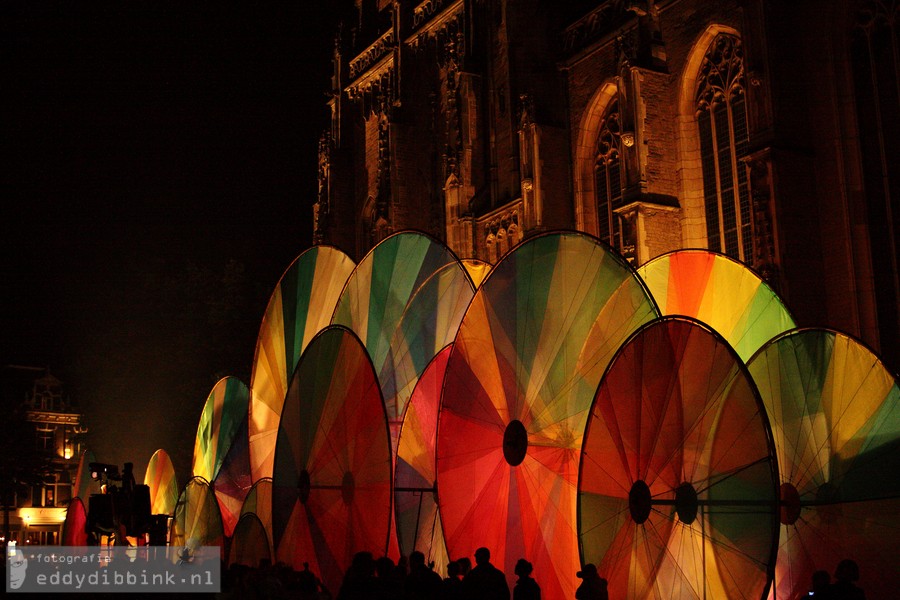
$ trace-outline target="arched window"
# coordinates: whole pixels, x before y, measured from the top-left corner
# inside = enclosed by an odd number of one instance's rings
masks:
[[[752,257],[751,214],[746,170],[740,161],[748,152],[748,136],[742,48],[739,37],[720,33],[712,42],[701,64],[696,95],[696,114],[699,131],[708,247],[743,261],[749,261]]]
[[[602,240],[622,252],[624,246],[621,219],[614,211],[623,205],[623,200],[620,155],[621,145],[621,135],[619,124],[618,102],[613,100],[603,115],[597,140],[595,167],[595,186],[597,206],[598,235]]]

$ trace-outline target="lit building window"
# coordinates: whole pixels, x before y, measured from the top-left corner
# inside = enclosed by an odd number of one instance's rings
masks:
[[[37,445],[39,449],[50,452],[54,450],[54,430],[43,427],[39,427],[36,429],[37,437]]]
[[[709,248],[743,261],[750,260],[752,247],[750,202],[746,171],[740,161],[748,152],[748,136],[742,49],[740,39],[732,35],[720,34],[713,41],[703,60],[700,70],[696,100],[703,178],[704,201]]]
[[[620,157],[621,143],[618,104],[615,100],[610,105],[602,118],[598,137],[595,164],[595,184],[598,213],[598,230],[600,239],[621,252],[626,253],[621,218],[615,211],[623,205],[623,196]]]

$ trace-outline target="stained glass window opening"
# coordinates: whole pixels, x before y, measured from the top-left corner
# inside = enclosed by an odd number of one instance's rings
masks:
[[[633,247],[626,245],[625,235],[622,221],[623,217],[615,211],[624,205],[621,165],[620,161],[621,143],[621,134],[619,120],[618,101],[613,101],[607,109],[602,119],[598,136],[595,164],[595,184],[598,213],[598,237],[630,259],[629,253],[633,255]]]
[[[752,238],[749,192],[746,171],[740,160],[747,155],[749,146],[744,83],[743,54],[740,39],[733,35],[721,34],[712,42],[700,68],[696,98],[698,132],[700,140],[708,247],[744,262],[751,260]]]

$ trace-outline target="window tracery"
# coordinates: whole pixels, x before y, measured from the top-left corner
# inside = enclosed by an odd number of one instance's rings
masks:
[[[598,222],[599,238],[622,253],[626,248],[622,217],[616,212],[623,206],[622,167],[620,161],[622,142],[618,101],[613,101],[607,109],[601,121],[597,142],[595,165],[595,182]]]
[[[696,96],[696,115],[700,144],[708,247],[743,261],[752,259],[752,236],[751,207],[746,170],[740,162],[748,153],[748,135],[746,103],[744,94],[745,78],[741,41],[736,35],[719,34],[713,41],[704,57],[699,72]]]

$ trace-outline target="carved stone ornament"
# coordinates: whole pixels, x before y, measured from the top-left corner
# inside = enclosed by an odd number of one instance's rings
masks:
[[[317,175],[318,187],[316,201],[313,206],[313,242],[319,244],[324,243],[330,209],[330,180],[332,141],[330,133],[326,130],[320,137],[318,148],[318,171]]]
[[[436,42],[440,55],[443,51],[442,45],[445,40],[454,38],[462,33],[465,10],[465,0],[427,0],[418,5],[413,9],[412,36],[407,41],[414,50],[424,47],[426,42]],[[444,57],[438,59],[443,61]]]
[[[390,147],[390,124],[386,115],[382,114],[379,118],[378,129],[378,148],[377,181],[376,216],[380,216],[387,217],[388,203],[390,195],[390,168],[391,164]]]
[[[350,61],[349,67],[350,69],[349,75],[351,80],[355,79],[367,70],[393,49],[396,43],[393,29],[390,29],[380,37],[356,57]]]
[[[609,0],[602,2],[588,13],[567,27],[563,32],[563,47],[567,53],[572,53],[585,47],[621,26],[632,15],[626,9],[626,4],[632,3],[625,0]]]

